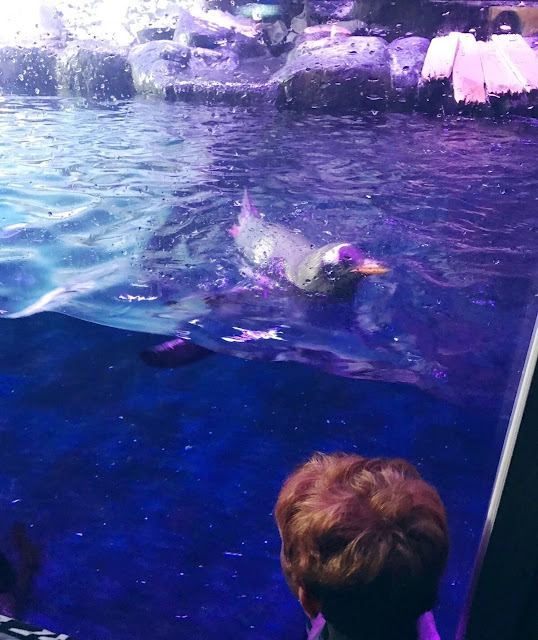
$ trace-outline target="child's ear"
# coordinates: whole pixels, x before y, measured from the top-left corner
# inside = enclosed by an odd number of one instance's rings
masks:
[[[300,586],[298,589],[298,595],[299,601],[304,611],[309,618],[313,619],[317,617],[321,612],[322,606],[321,600],[308,595],[304,587]]]

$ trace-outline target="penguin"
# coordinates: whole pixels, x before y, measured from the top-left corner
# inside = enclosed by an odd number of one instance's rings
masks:
[[[354,295],[361,280],[368,275],[383,275],[390,269],[375,260],[365,257],[360,249],[349,243],[333,243],[317,248],[304,236],[292,232],[280,225],[266,222],[252,202],[248,190],[245,190],[238,222],[229,230],[238,248],[249,262],[258,267],[279,273],[299,290],[312,294],[320,294],[340,300],[347,300]],[[145,350],[141,354],[143,361],[151,366],[170,368],[187,364],[203,359],[213,352],[188,340],[178,338]],[[226,302],[226,295],[219,296],[220,303]]]
[[[354,295],[362,279],[368,275],[384,275],[390,270],[378,261],[365,257],[360,249],[347,242],[333,243],[318,247],[314,245],[304,236],[290,231],[281,225],[266,222],[253,203],[247,189],[245,190],[238,222],[229,231],[237,246],[246,259],[255,266],[277,272],[296,287],[304,292],[341,297],[350,297]]]

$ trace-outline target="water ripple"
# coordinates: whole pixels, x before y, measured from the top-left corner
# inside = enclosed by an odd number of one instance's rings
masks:
[[[499,123],[453,119],[443,121],[400,115],[363,119],[269,113],[141,101],[95,106],[67,99],[4,98],[0,105],[0,306],[3,316],[51,309],[103,324],[167,335],[188,331],[193,338],[214,349],[246,357],[308,362],[342,375],[418,383],[454,395],[503,389],[515,351],[524,349],[523,334],[536,308],[537,127],[526,120]],[[245,186],[267,217],[305,234],[317,244],[346,239],[394,267],[385,279],[371,279],[348,308],[311,301],[279,285],[265,298],[261,298],[227,231],[238,213],[238,201]],[[280,327],[286,340],[247,343],[226,340],[234,326],[248,326],[256,333]],[[237,286],[249,294],[221,297]]]

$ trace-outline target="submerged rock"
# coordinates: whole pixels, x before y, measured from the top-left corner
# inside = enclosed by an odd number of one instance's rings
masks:
[[[124,99],[132,97],[135,91],[131,69],[126,53],[112,45],[90,41],[70,43],[58,57],[58,87],[72,94],[94,99]]]
[[[34,46],[29,47],[17,46],[5,46],[0,48],[0,92],[21,95],[55,95],[57,91],[56,68],[56,51],[50,47],[44,46],[40,47]]]
[[[368,110],[378,111],[385,108],[391,84],[390,71],[390,57],[387,44],[383,39],[372,37],[343,37],[340,41],[330,38],[303,43],[275,78],[278,83],[277,98],[277,106],[281,109],[310,110],[333,112]]]
[[[421,72],[430,43],[429,39],[417,37],[398,38],[389,44],[390,63],[391,67],[392,88],[390,96],[391,101],[400,107],[411,108],[416,104],[418,96],[418,90],[421,79]]]

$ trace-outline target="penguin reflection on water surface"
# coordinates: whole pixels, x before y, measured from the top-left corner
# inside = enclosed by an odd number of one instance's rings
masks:
[[[333,243],[317,248],[305,236],[290,231],[283,226],[265,221],[252,202],[246,188],[237,224],[229,230],[243,256],[254,266],[272,274],[276,273],[302,291],[337,300],[345,300],[353,297],[362,279],[368,275],[383,275],[390,270],[375,260],[365,257],[360,249],[348,243]],[[178,338],[141,352],[142,358],[149,365],[169,368],[190,363],[209,355],[211,351],[188,340]]]

